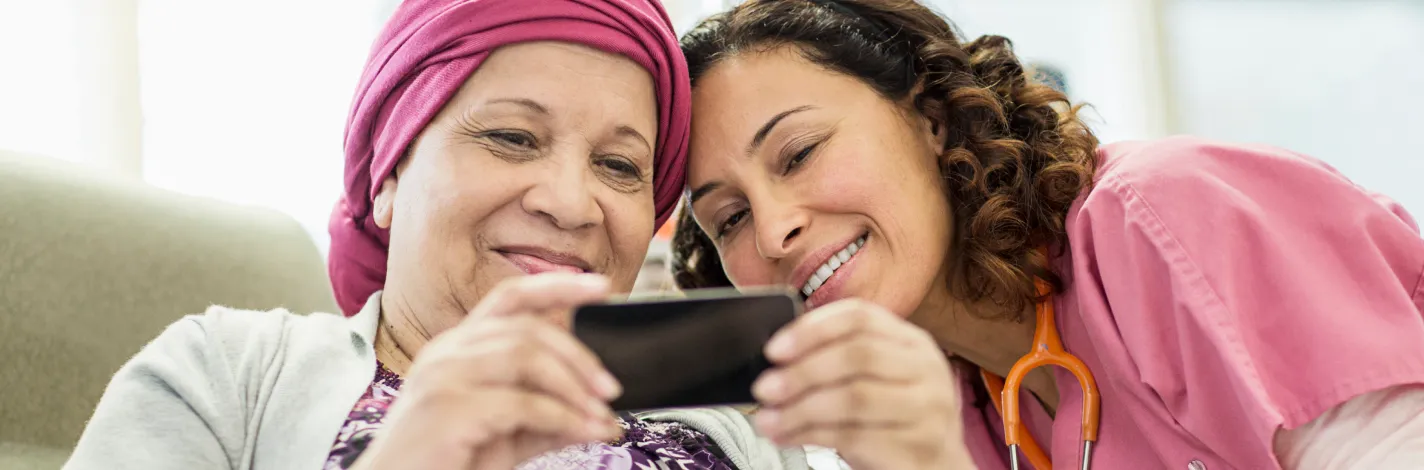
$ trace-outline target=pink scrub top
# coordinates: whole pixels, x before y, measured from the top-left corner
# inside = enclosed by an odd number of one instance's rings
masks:
[[[1092,452],[1094,469],[1280,469],[1272,448],[1277,429],[1295,429],[1355,396],[1397,385],[1424,383],[1424,295],[1424,242],[1414,221],[1398,204],[1357,186],[1321,161],[1273,147],[1226,144],[1181,137],[1157,141],[1114,144],[1100,148],[1101,165],[1094,188],[1076,202],[1065,221],[1071,250],[1055,261],[1066,282],[1066,291],[1055,298],[1059,328],[1067,350],[1081,358],[1094,373],[1102,398],[1100,437]],[[1079,468],[1081,395],[1078,383],[1066,371],[1054,370],[1060,401],[1053,420],[1028,395],[1022,399],[1025,424],[1059,469]],[[978,375],[964,371],[965,438],[981,470],[1008,469],[1001,422],[991,403],[976,407],[970,390]],[[1032,468],[1021,455],[1021,468]]]

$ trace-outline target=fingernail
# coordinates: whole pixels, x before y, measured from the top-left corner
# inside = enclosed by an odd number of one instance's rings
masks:
[[[792,353],[793,341],[790,336],[784,335],[778,335],[771,340],[767,345],[765,351],[769,359],[777,360],[778,359],[784,359]]]
[[[779,398],[784,387],[784,380],[776,372],[768,372],[754,383],[752,390],[754,396],[760,401],[773,401]]]
[[[596,387],[599,394],[606,399],[611,400],[621,395],[621,386],[617,380],[611,374],[605,373],[601,373],[596,380]]]

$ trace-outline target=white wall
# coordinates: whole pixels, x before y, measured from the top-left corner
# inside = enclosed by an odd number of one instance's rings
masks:
[[[969,40],[987,34],[1005,36],[1012,41],[1021,60],[1052,65],[1064,71],[1072,100],[1092,104],[1096,122],[1093,127],[1104,141],[1158,137],[1168,133],[1167,108],[1159,77],[1155,76],[1157,55],[1153,19],[1157,2],[1140,0],[928,0],[929,4],[955,23]]]
[[[251,0],[240,2],[220,2],[180,0],[143,0],[139,15],[141,31],[142,102],[146,123],[143,136],[145,148],[144,177],[154,185],[235,202],[278,208],[300,220],[323,250],[329,243],[326,225],[329,212],[342,191],[343,132],[347,111],[374,33],[376,5],[370,0]]]
[[[1417,138],[1424,126],[1424,2],[1417,0],[1291,1],[1274,0],[1178,1],[1169,11],[1170,51],[1173,57],[1172,78],[1180,107],[1179,121],[1183,132],[1219,138],[1280,145],[1322,158],[1362,185],[1394,197],[1417,216],[1424,216],[1424,147]]]
[[[142,158],[141,138],[142,113],[139,107],[136,16],[138,0],[54,0],[40,1],[0,0],[0,131],[0,147],[25,153],[45,155],[91,164],[124,175],[139,177]]]
[[[673,22],[675,30],[680,35],[686,32],[699,21],[714,13],[723,11],[738,3],[738,0],[662,0]]]
[[[1023,60],[1049,63],[1064,69],[1073,99],[1093,104],[1103,121],[1095,126],[1105,142],[1185,133],[1235,141],[1262,142],[1286,147],[1324,159],[1364,186],[1392,196],[1416,214],[1424,215],[1424,148],[1413,142],[1414,132],[1424,127],[1424,34],[1424,1],[1414,0],[948,0],[928,0],[972,37],[991,32],[1011,38]]]

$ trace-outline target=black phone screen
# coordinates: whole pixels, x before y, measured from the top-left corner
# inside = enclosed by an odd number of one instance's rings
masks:
[[[617,411],[752,403],[751,385],[762,372],[771,366],[762,353],[765,344],[777,330],[792,321],[801,309],[800,299],[784,293],[744,295],[721,289],[704,291],[688,291],[686,298],[581,306],[574,314],[573,333],[595,353],[622,385],[625,392],[611,404]]]

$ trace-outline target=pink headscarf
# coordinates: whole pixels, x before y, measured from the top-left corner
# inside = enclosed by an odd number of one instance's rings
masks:
[[[376,39],[348,116],[345,140],[345,194],[334,209],[329,226],[331,237],[329,272],[339,306],[348,316],[357,313],[371,294],[383,288],[386,271],[389,232],[376,226],[369,215],[374,196],[413,140],[491,52],[502,45],[545,40],[582,44],[632,59],[653,74],[659,106],[659,125],[655,158],[654,187],[657,226],[661,226],[673,211],[684,186],[685,158],[690,115],[690,87],[687,68],[669,18],[658,0],[405,0]],[[570,79],[570,86],[578,86],[576,79]]]

